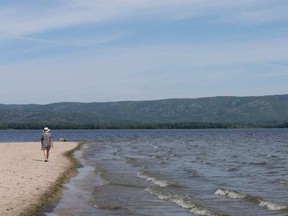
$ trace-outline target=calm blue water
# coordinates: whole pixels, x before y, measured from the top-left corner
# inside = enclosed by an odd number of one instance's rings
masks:
[[[72,131],[51,131],[55,139],[62,137],[72,141],[79,141],[90,142],[82,146],[81,150],[74,153],[84,167],[78,168],[78,175],[71,179],[64,190],[60,201],[51,212],[45,212],[46,216],[63,215],[95,215],[99,216],[118,215],[122,216],[131,215],[171,216],[176,215],[182,216],[195,215],[251,215],[255,216],[272,215],[288,215],[288,156],[288,130],[278,129],[262,130],[257,130],[94,130]],[[0,131],[0,142],[19,141],[38,141],[42,131]]]

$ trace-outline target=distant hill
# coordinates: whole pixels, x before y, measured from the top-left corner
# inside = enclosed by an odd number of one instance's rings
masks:
[[[0,104],[0,128],[40,128],[47,124],[57,128],[89,128],[130,127],[136,127],[140,125],[159,125],[163,125],[170,125],[169,128],[176,124],[185,125],[197,124],[200,125],[207,124],[214,127],[215,125],[242,126],[252,125],[259,126],[283,126],[287,125],[288,119],[288,95],[276,95],[272,96],[246,97],[215,97],[191,99],[171,99],[148,101],[131,101],[96,103],[80,103],[70,102],[56,103],[44,105],[31,104],[27,105],[12,105]]]

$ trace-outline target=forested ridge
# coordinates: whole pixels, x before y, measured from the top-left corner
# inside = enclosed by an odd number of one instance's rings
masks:
[[[36,104],[14,105],[0,104],[0,129],[39,129],[46,125],[58,129],[107,129],[130,128],[138,129],[143,128],[218,128],[261,127],[288,127],[288,95],[275,95],[271,96],[245,97],[232,97],[228,96],[191,99],[170,99],[147,101],[96,102],[92,103],[65,102],[42,105]]]

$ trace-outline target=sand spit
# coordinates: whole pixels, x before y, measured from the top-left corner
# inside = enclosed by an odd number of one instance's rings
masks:
[[[28,142],[26,143],[0,143],[0,150],[1,154],[0,161],[0,215],[10,216],[25,215],[26,210],[32,210],[41,203],[45,203],[49,197],[51,197],[53,186],[59,183],[59,178],[62,178],[64,173],[73,166],[72,161],[64,155],[67,152],[76,148],[80,144],[75,142],[54,142],[54,147],[50,152],[49,162],[44,162],[43,152],[41,150],[40,142]]]

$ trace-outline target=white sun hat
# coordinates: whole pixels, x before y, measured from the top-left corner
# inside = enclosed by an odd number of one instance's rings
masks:
[[[43,132],[49,132],[51,130],[47,127],[46,126],[43,130]]]

